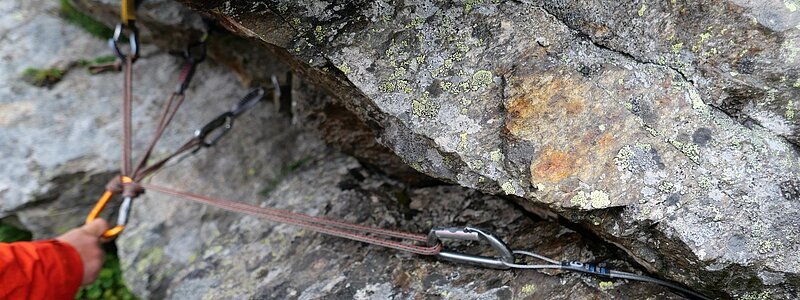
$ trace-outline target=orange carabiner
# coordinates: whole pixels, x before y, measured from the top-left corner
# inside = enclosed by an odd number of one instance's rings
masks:
[[[118,215],[117,224],[103,233],[102,237],[108,239],[112,239],[116,237],[124,230],[131,207],[131,197],[125,197],[122,204]],[[98,217],[114,194],[114,192],[106,190],[97,202],[89,214],[86,219],[86,225]],[[131,178],[127,176],[121,176],[121,181],[123,184],[133,182]]]

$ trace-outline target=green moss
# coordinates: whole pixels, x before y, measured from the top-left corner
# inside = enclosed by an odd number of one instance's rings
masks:
[[[124,283],[120,266],[119,259],[116,254],[107,252],[103,267],[99,273],[97,280],[92,284],[81,288],[76,295],[75,299],[107,299],[130,300],[137,298],[132,294]]]
[[[66,71],[60,69],[54,68],[43,69],[33,68],[27,68],[23,71],[22,76],[23,80],[35,86],[40,87],[50,87],[54,85],[62,79]]]
[[[0,243],[7,243],[21,241],[30,241],[32,238],[32,234],[29,232],[24,230],[5,223],[0,220]]]
[[[60,0],[60,11],[59,9],[60,16],[68,22],[73,24],[85,30],[85,31],[98,38],[107,39],[113,37],[113,30],[104,24],[85,14],[79,11],[71,4],[69,0]]]
[[[81,67],[86,67],[94,65],[113,63],[117,58],[115,55],[104,55],[106,56],[101,56],[91,59],[82,59],[77,62],[77,65]]]
[[[259,191],[259,195],[264,196],[268,196],[283,180],[286,176],[296,171],[309,162],[313,158],[310,156],[306,156],[294,161],[289,163],[282,168],[274,178],[268,179],[266,184],[264,188]]]

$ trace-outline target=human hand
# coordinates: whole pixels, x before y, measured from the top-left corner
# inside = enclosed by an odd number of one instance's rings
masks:
[[[108,229],[109,225],[105,220],[98,218],[83,226],[69,231],[55,239],[68,244],[75,248],[79,254],[83,263],[84,270],[83,275],[82,282],[83,286],[94,281],[97,277],[104,261],[104,252],[100,245],[100,238],[104,232]]]

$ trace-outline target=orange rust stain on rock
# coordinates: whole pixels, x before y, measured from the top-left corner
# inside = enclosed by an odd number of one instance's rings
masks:
[[[605,132],[600,138],[597,143],[599,150],[603,150],[608,149],[608,148],[610,144],[611,146],[614,141],[613,136],[610,132]]]
[[[585,111],[584,93],[588,88],[584,83],[567,76],[539,76],[524,78],[516,88],[519,94],[506,103],[506,109],[508,115],[506,126],[507,130],[514,135],[526,135],[539,126],[549,126],[552,122],[563,119],[567,115],[572,116],[577,115]]]
[[[535,163],[531,165],[531,172],[534,178],[538,180],[553,182],[557,182],[566,178],[574,172],[575,168],[575,157],[570,153],[547,148],[542,154]]]
[[[584,106],[583,99],[579,98],[572,98],[567,101],[565,107],[567,113],[572,114],[577,114],[583,111],[584,110]]]

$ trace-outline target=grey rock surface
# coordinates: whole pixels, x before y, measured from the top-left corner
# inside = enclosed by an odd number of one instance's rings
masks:
[[[680,299],[676,294],[651,284],[604,280],[575,274],[495,271],[456,265],[320,235],[190,203],[149,192],[135,201],[132,219],[126,232],[117,241],[127,282],[144,299],[293,298],[473,298],[488,299],[525,298],[584,299],[605,298]],[[315,130],[309,130],[298,118],[328,110],[298,109],[294,120],[267,103],[237,120],[234,130],[219,145],[168,167],[154,177],[152,182],[198,193],[219,196],[384,227],[425,232],[434,224],[469,224],[490,229],[507,238],[512,246],[539,252],[557,259],[574,259],[599,262],[624,270],[643,272],[615,248],[583,237],[577,232],[550,221],[538,220],[505,200],[451,184],[420,188],[362,165],[356,159],[328,148]],[[49,88],[35,88],[17,77],[26,67],[61,67],[73,61],[108,54],[105,44],[58,18],[52,1],[3,1],[0,7],[0,57],[4,60],[0,72],[0,150],[4,156],[0,169],[0,218],[17,220],[39,238],[50,237],[81,223],[108,179],[118,173],[121,74],[90,75],[78,68],[70,69],[61,81]],[[193,130],[234,103],[244,92],[241,82],[250,80],[226,62],[211,61],[200,67],[186,103],[160,144],[156,156],[163,155],[189,137]],[[153,129],[143,125],[158,113],[159,105],[174,86],[173,78],[182,60],[148,46],[135,66],[135,141],[146,141]],[[326,100],[309,84],[297,82],[295,97],[311,107]],[[283,67],[276,58],[259,64],[259,68],[277,74]],[[487,249],[455,244],[455,249],[480,252]]]
[[[129,284],[145,298],[192,299],[286,298],[295,299],[339,298],[346,299],[409,299],[433,297],[464,299],[552,298],[557,299],[631,298],[678,299],[682,298],[658,286],[639,283],[613,282],[571,274],[497,271],[452,264],[331,237],[171,198],[151,192],[137,202],[131,227],[119,241],[123,264]],[[314,215],[320,215],[370,225],[424,233],[437,224],[474,224],[508,237],[511,246],[533,250],[560,259],[576,259],[601,262],[623,269],[632,268],[614,248],[585,239],[579,234],[556,223],[529,216],[506,200],[461,187],[448,185],[420,188],[413,188],[362,166],[357,160],[328,149],[317,135],[291,125],[290,118],[267,109],[239,121],[229,140],[154,177],[153,182],[192,192]],[[485,246],[451,245],[458,251],[487,252]],[[275,178],[271,170],[285,168],[291,166]]]
[[[753,289],[779,297],[795,297],[800,283],[800,225],[798,127],[796,39],[799,32],[797,4],[790,1],[675,1],[647,3],[596,1],[483,1],[448,2],[416,1],[398,3],[379,1],[235,1],[213,2],[186,0],[188,6],[212,16],[231,31],[249,37],[284,56],[296,72],[322,88],[372,129],[378,140],[400,156],[409,165],[430,176],[489,193],[513,195],[526,207],[545,206],[621,247],[650,270],[722,296],[742,296]]]

